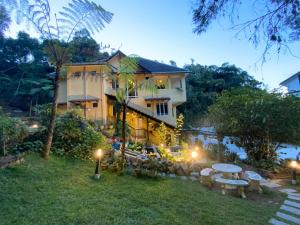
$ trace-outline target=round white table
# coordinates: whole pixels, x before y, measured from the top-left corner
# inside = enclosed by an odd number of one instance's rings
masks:
[[[212,165],[212,168],[217,171],[222,173],[223,174],[225,178],[229,178],[232,177],[232,174],[236,174],[242,171],[242,168],[238,166],[233,164],[221,163],[216,163]]]

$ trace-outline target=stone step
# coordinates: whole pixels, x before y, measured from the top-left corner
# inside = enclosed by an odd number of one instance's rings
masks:
[[[300,201],[300,197],[295,196],[291,195],[288,195],[288,198],[293,200]]]
[[[285,210],[286,211],[294,214],[300,216],[300,209],[295,208],[290,206],[284,205],[283,204],[280,208],[281,210]]]
[[[284,213],[278,212],[277,211],[276,216],[285,220],[291,222],[298,224],[300,224],[300,218],[295,217]]]
[[[286,223],[273,218],[272,217],[269,221],[270,224],[277,225],[290,225]]]
[[[292,201],[286,200],[285,199],[284,204],[287,205],[292,206],[298,208],[300,208],[300,204]]]
[[[265,179],[263,179],[260,183],[261,186],[265,186],[269,188],[278,188],[282,186],[274,181],[270,181]]]
[[[288,193],[288,195],[295,196],[296,197],[300,197],[300,194],[298,193]]]
[[[297,191],[298,190],[287,188],[285,189],[281,189],[278,191],[289,194],[296,193]]]

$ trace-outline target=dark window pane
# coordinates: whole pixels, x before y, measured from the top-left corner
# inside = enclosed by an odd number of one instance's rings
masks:
[[[160,115],[160,106],[161,105],[157,104],[156,103],[157,115]]]
[[[164,103],[164,114],[167,115],[168,115],[168,104],[166,103]]]
[[[163,115],[164,115],[164,108],[162,103],[158,104],[160,105],[160,114]]]

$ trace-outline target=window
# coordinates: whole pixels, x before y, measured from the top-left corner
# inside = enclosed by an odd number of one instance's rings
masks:
[[[81,72],[75,72],[74,75],[76,77],[80,77],[81,76]]]
[[[112,79],[112,89],[118,89],[119,88],[119,84],[118,79]]]
[[[147,103],[147,107],[150,108],[151,106],[151,104],[149,103]]]
[[[162,103],[157,103],[156,105],[157,115],[160,116],[164,115],[168,115],[168,103],[166,102],[160,102]]]
[[[96,102],[97,103],[93,103],[93,108],[97,108],[98,107],[98,103]]]
[[[137,82],[135,81],[128,81],[128,96],[131,97],[136,97],[138,96],[137,87]]]
[[[96,71],[92,71],[91,70],[90,75],[95,76],[96,75]]]
[[[156,80],[155,81],[155,85],[157,89],[166,89],[166,86],[167,80],[163,80],[160,79]]]
[[[181,79],[180,81],[180,85],[178,86],[182,89],[183,88],[182,81]]]

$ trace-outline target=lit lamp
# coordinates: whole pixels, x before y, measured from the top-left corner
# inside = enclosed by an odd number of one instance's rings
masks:
[[[38,128],[38,124],[33,124],[33,126],[32,124],[30,128],[37,129]]]
[[[193,159],[193,160],[197,158],[198,156],[198,152],[196,151],[192,151],[191,155]]]
[[[297,167],[297,162],[293,160],[290,165],[292,169],[292,182],[291,180],[292,184],[296,185],[294,184],[298,183],[296,181],[297,177],[296,179],[297,175],[296,169]]]
[[[100,149],[99,148],[96,152],[96,161],[95,176],[94,175],[95,179],[100,179],[100,159],[102,155],[102,150]]]
[[[171,152],[171,151],[168,147],[166,150],[167,154],[170,154]]]

